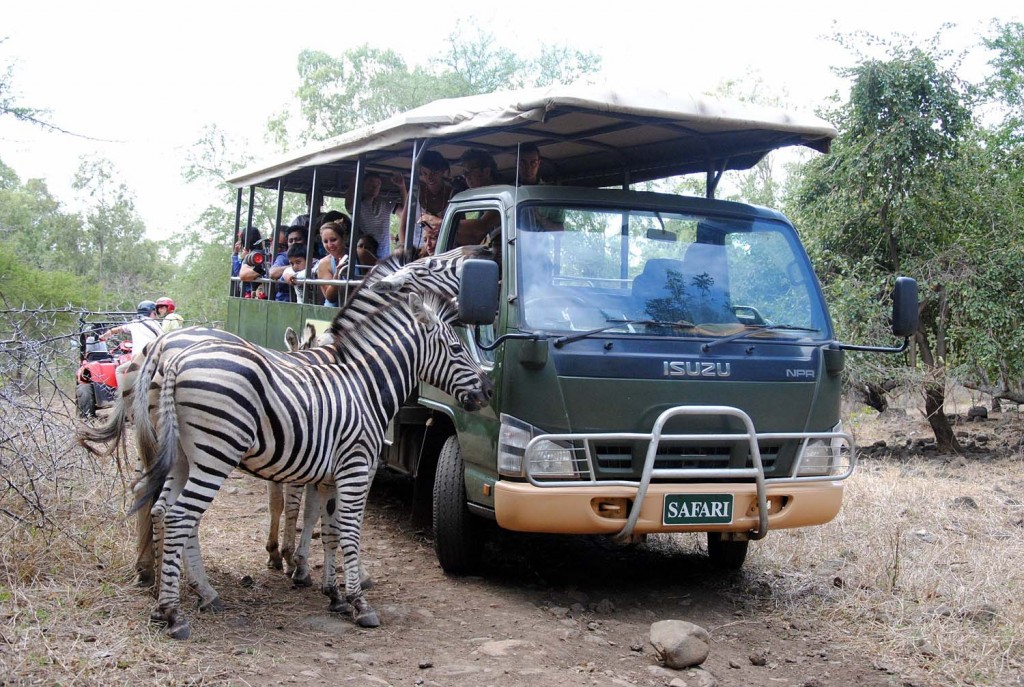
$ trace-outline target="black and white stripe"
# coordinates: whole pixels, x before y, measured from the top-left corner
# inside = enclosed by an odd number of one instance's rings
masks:
[[[358,561],[362,516],[372,467],[383,446],[385,428],[420,379],[450,393],[468,411],[489,403],[492,387],[445,318],[452,318],[446,298],[360,289],[333,321],[335,360],[328,364],[279,365],[279,359],[250,344],[217,340],[202,341],[180,351],[164,369],[159,399],[159,437],[157,459],[147,472],[146,487],[139,505],[147,505],[154,494],[160,494],[153,508],[154,532],[164,540],[158,617],[168,623],[170,636],[188,636],[190,627],[178,610],[182,556],[200,519],[229,473],[237,467],[269,480],[302,483],[335,481],[334,494],[322,506],[333,517],[323,534],[325,548],[324,591],[333,597],[332,609],[341,610],[351,603],[353,615],[362,626],[377,626],[378,620],[359,588]],[[334,554],[341,543],[345,574],[345,599],[338,594],[334,577]],[[151,412],[135,413],[140,434],[153,431]]]

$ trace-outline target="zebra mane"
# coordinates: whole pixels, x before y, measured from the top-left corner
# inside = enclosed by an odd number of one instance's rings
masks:
[[[402,309],[414,314],[421,307],[430,311],[440,320],[450,323],[457,321],[457,309],[449,296],[432,291],[423,292],[404,290],[376,291],[364,283],[352,293],[347,302],[334,317],[328,330],[333,337],[333,341],[328,345],[340,350],[372,339],[376,329],[374,325],[383,313]]]
[[[449,282],[457,284],[462,262],[467,259],[494,259],[493,250],[483,246],[463,246],[441,254],[416,260],[400,249],[384,260],[377,263],[355,289],[333,319],[327,331],[333,336],[333,346],[339,347],[354,339],[362,339],[362,332],[354,331],[369,321],[378,313],[390,307],[408,303],[408,296],[413,293],[421,295],[426,305],[436,312],[442,320],[451,323],[457,320],[457,311],[450,301],[456,293],[441,290],[439,284],[446,280],[437,280],[433,283],[428,279],[423,279],[422,275],[432,272],[440,275],[446,271],[452,272]],[[403,279],[390,279],[404,271],[408,272]]]

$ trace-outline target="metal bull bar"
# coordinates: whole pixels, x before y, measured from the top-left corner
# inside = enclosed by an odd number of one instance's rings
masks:
[[[544,434],[533,437],[526,447],[524,465],[530,484],[540,487],[594,486],[624,486],[636,488],[634,502],[624,528],[613,538],[626,541],[632,536],[652,478],[708,479],[754,478],[758,509],[758,528],[747,533],[748,539],[757,540],[766,536],[768,531],[767,484],[844,480],[852,474],[856,464],[856,453],[852,436],[844,432],[757,433],[749,415],[739,408],[728,406],[676,406],[663,411],[655,421],[650,433],[610,433]],[[758,441],[785,440],[801,440],[805,443],[812,439],[843,440],[850,449],[849,463],[843,473],[801,477],[797,475],[804,455],[802,449],[787,476],[766,479]],[[740,468],[654,468],[661,442],[728,441],[735,442],[746,440],[753,466]],[[602,441],[649,441],[641,480],[597,480],[589,442]],[[529,457],[534,446],[543,441],[554,442],[583,442],[587,479],[561,480],[540,479],[531,473]],[[745,431],[725,433],[662,434],[665,425],[672,417],[681,416],[727,416],[737,418],[743,425]]]

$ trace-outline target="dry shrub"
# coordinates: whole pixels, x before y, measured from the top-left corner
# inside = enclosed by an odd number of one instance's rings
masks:
[[[1018,543],[1024,526],[1024,502],[1019,495],[1024,484],[1024,462],[1019,454],[976,461],[918,457],[908,462],[889,459],[866,459],[848,482],[842,511],[832,523],[818,528],[774,532],[752,550],[751,563],[772,572],[773,598],[786,613],[828,624],[833,632],[866,648],[879,648],[896,663],[921,668],[947,684],[1005,684],[1022,672],[1024,655],[1018,631],[1024,626],[1024,602],[1019,593],[1020,570],[1024,569],[1024,548]]]

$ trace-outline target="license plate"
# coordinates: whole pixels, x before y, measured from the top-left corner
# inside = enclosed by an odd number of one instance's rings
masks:
[[[668,494],[664,497],[663,514],[663,525],[724,524],[731,524],[733,520],[734,495],[730,494]]]

